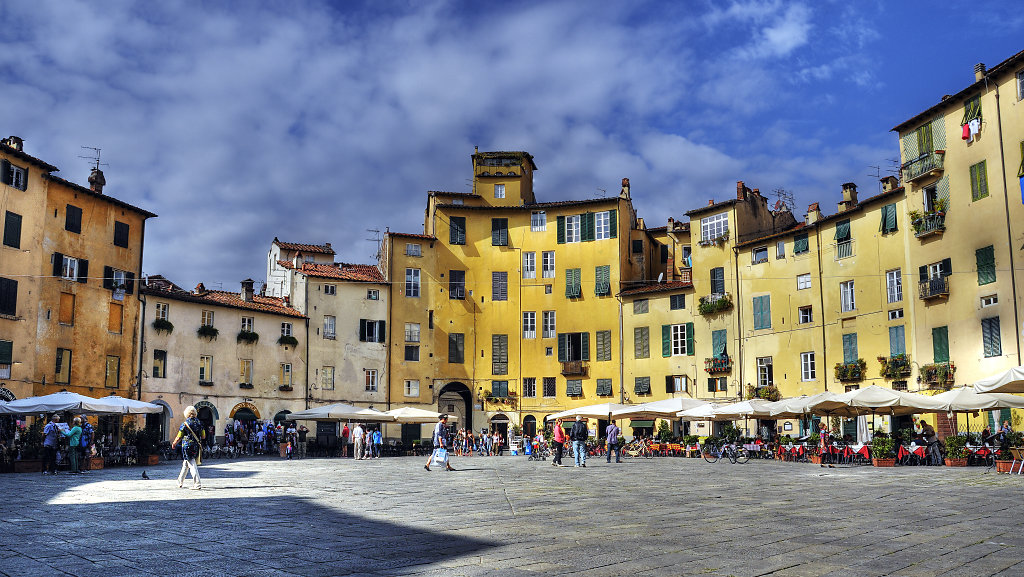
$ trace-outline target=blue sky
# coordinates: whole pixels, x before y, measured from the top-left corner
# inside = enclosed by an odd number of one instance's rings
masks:
[[[733,196],[737,179],[766,192],[782,188],[795,194],[798,220],[814,200],[833,213],[843,182],[857,182],[863,194],[877,191],[874,165],[885,174],[899,154],[891,127],[972,83],[974,63],[995,64],[1020,51],[1024,16],[1009,2],[678,1],[588,2],[159,2],[41,0],[0,4],[0,134],[24,137],[27,152],[58,166],[62,177],[85,185],[89,167],[81,146],[102,147],[109,194],[161,215],[147,226],[144,273],[161,274],[188,288],[199,282],[237,292],[241,278],[264,279],[266,253],[274,236],[293,242],[332,243],[340,261],[370,263],[376,250],[369,229],[421,232],[426,190],[468,191],[472,150],[529,150],[539,167],[535,182],[539,201],[582,199],[617,192],[621,177],[630,177],[635,206],[652,227],[691,208]]]

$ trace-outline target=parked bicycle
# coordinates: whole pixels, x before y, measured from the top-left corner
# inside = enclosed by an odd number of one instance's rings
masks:
[[[705,444],[701,449],[702,456],[708,463],[715,463],[721,459],[725,459],[734,464],[745,464],[749,459],[749,455],[746,449],[736,443],[717,443],[711,442]]]
[[[648,440],[634,440],[623,447],[621,451],[622,457],[627,458],[653,458],[654,454],[653,448]]]

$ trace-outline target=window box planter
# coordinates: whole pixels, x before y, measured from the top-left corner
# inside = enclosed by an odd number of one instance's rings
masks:
[[[255,332],[249,331],[240,331],[237,335],[236,342],[241,343],[250,344],[248,345],[256,344],[259,340],[259,334]]]
[[[297,338],[293,336],[287,335],[282,335],[277,342],[279,345],[286,346],[297,346],[298,342]]]
[[[1008,461],[1000,460],[996,462],[996,467],[997,473],[1010,473],[1014,465],[1014,461]]]
[[[722,246],[728,241],[730,237],[728,231],[722,235],[718,237],[699,241],[699,246],[703,247],[718,246]]]
[[[252,389],[254,388],[254,384],[252,383],[239,383],[239,388],[244,389]]]
[[[169,334],[173,332],[174,326],[171,322],[165,319],[155,319],[151,325],[157,333],[164,332]]]
[[[199,386],[207,387],[211,387],[215,384],[211,381],[199,381]]]
[[[859,381],[863,379],[866,368],[866,361],[859,359],[855,362],[851,363],[838,363],[835,365],[834,374],[837,380],[845,382]]]
[[[726,356],[724,357],[711,357],[705,359],[705,371],[709,374],[718,374],[727,373],[731,371],[733,364],[731,357]]]
[[[562,367],[561,374],[565,376],[583,376],[587,375],[588,369],[588,362],[580,360],[582,361],[564,361],[561,363]]]
[[[293,391],[293,387],[290,385],[281,385],[280,387],[279,385],[279,390],[285,392],[289,392]]]
[[[893,439],[887,437],[877,436],[872,439],[871,449],[872,461],[874,467],[895,467],[895,453],[894,455],[895,445]]]
[[[762,386],[756,387],[752,385],[748,385],[747,390],[747,397],[753,399],[760,399],[772,402],[781,400],[782,396],[778,388],[773,385]]]
[[[912,371],[909,356],[905,354],[901,354],[890,357],[877,357],[881,367],[880,373],[882,377],[889,379],[897,379],[910,376]]]
[[[812,464],[816,464],[820,465],[821,463],[821,455],[812,454],[808,455],[808,459]]]
[[[208,340],[212,340],[216,339],[219,334],[219,330],[215,327],[210,325],[201,325],[197,330],[197,334],[200,338],[204,338]]]
[[[922,381],[928,384],[929,388],[940,389],[949,389],[954,382],[956,367],[952,362],[941,362],[924,365],[921,368],[921,377]]]
[[[705,316],[717,313],[732,308],[732,302],[731,295],[726,292],[721,294],[713,294],[700,297],[698,304],[698,310],[700,314]]]

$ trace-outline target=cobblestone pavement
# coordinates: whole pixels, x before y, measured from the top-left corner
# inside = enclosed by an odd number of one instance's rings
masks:
[[[694,459],[660,458],[607,465],[603,459],[589,458],[587,468],[557,468],[521,457],[453,458],[457,472],[423,471],[423,457],[357,461],[333,459],[213,461],[202,467],[203,491],[176,488],[177,462],[148,468],[149,481],[141,478],[142,468],[109,469],[80,476],[0,475],[0,573],[15,576],[311,576],[357,574],[390,575],[498,575],[575,574],[591,576],[630,575],[843,576],[1024,575],[1024,476],[999,475],[978,469],[861,467],[826,469],[807,464],[752,461],[746,465],[710,464]]]

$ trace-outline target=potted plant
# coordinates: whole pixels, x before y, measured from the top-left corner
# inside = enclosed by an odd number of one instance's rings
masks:
[[[279,345],[286,346],[297,346],[298,342],[297,338],[293,336],[289,335],[282,335],[277,341]]]
[[[169,320],[157,318],[152,322],[152,326],[157,333],[164,332],[169,334],[173,332],[174,326]]]
[[[871,448],[873,465],[876,467],[895,467],[894,445],[894,441],[890,438],[886,436],[876,436],[872,439]]]
[[[242,330],[237,334],[236,341],[238,343],[243,343],[251,345],[257,343],[259,339],[258,333],[251,331]]]
[[[656,435],[661,442],[667,442],[672,437],[672,433],[671,428],[666,420],[660,420],[658,426],[657,433]]]
[[[19,459],[14,462],[14,473],[27,472],[35,472],[37,473],[42,471],[42,456],[43,430],[44,424],[42,419],[36,418],[28,428],[23,427],[19,429],[20,444],[21,442]]]
[[[211,341],[217,338],[219,334],[219,330],[215,327],[211,325],[201,325],[197,330],[197,335],[201,338],[203,338]]]
[[[997,473],[1009,473],[1014,465],[1014,460],[1013,455],[1010,450],[1001,450],[997,457],[996,464],[995,462]]]
[[[945,465],[952,467],[967,467],[966,450],[966,446],[967,440],[965,436],[959,435],[952,435],[945,438],[946,452]]]
[[[293,387],[290,385],[280,385],[278,390],[285,392],[289,392],[293,390]]]

